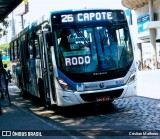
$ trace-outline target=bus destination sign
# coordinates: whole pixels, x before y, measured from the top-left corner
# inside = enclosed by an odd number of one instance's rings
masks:
[[[94,12],[96,13],[90,12],[92,13],[81,13],[75,14],[75,19],[73,15],[74,14],[67,14],[61,15],[61,22],[63,23],[70,22],[74,22],[75,20],[79,22],[94,21],[106,20],[110,20],[113,19],[112,12]]]
[[[53,24],[57,24],[74,23],[79,23],[90,22],[107,21],[116,20],[114,19],[118,20],[122,20],[125,19],[124,12],[120,10],[116,10],[118,11],[92,11],[78,12],[66,13],[52,14],[52,18]]]

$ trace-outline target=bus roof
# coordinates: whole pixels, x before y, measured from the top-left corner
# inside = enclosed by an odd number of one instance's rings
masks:
[[[89,11],[108,11],[106,10],[111,11],[117,11],[115,10],[120,11],[125,11],[122,9],[98,9],[95,8],[91,9],[72,9],[60,10],[49,12],[52,14],[60,14],[65,13],[76,12]]]

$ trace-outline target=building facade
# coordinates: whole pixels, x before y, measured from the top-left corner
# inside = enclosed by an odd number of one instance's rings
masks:
[[[145,69],[151,69],[160,68],[160,0],[122,0],[122,5],[127,8],[131,9],[135,16],[133,19],[133,25],[137,26],[136,27],[136,35],[134,32],[134,37],[136,37],[136,41],[137,47],[140,53],[140,58],[138,58],[138,62],[139,60],[142,64],[142,68]]]

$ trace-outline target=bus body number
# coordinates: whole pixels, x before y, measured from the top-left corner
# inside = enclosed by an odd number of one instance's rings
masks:
[[[69,22],[73,22],[74,20],[73,15],[72,14],[68,14],[66,15],[61,15],[62,21],[64,23]]]

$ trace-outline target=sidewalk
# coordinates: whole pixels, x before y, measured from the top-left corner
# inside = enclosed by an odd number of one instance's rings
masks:
[[[137,94],[138,96],[142,96],[156,99],[160,99],[160,69],[156,69],[158,70],[148,70],[138,71],[137,76]]]
[[[0,117],[0,130],[4,130],[2,129],[9,130],[16,130],[20,129],[29,130],[35,130],[52,129],[46,124],[44,124],[44,121],[43,121],[37,117],[28,112],[24,110],[19,107],[18,107],[13,104],[9,105],[8,99],[6,95],[4,100],[1,100],[2,110],[2,115]],[[9,91],[11,95],[10,94],[11,100],[11,104],[12,102],[12,101],[16,99],[16,95],[19,95],[19,90],[14,84],[10,84],[9,87]],[[25,127],[24,125],[25,122]],[[33,126],[34,124],[34,128]],[[30,122],[27,122],[28,121]]]
[[[27,139],[58,139],[81,139],[78,137],[73,136],[71,133],[66,132],[66,127],[58,126],[56,121],[53,121],[53,125],[48,122],[26,110],[24,107],[23,109],[21,105],[26,105],[25,101],[23,104],[23,100],[18,100],[20,99],[24,99],[19,95],[20,91],[17,86],[16,86],[12,83],[10,83],[8,88],[9,88],[10,95],[11,99],[11,105],[9,105],[8,99],[6,95],[4,100],[0,100],[2,105],[2,115],[0,115],[0,139],[2,138],[5,139],[17,139],[17,137],[19,137]],[[2,137],[3,133],[7,133],[11,134],[12,137],[8,136]],[[23,135],[28,135],[24,137],[20,137]],[[38,135],[42,135],[41,137]],[[32,135],[30,134],[31,132],[32,134]],[[86,139],[85,136],[84,139]],[[35,135],[37,134],[38,136]]]
[[[6,95],[4,100],[1,100],[2,108],[2,115],[0,115],[0,138],[5,139],[16,139],[19,137],[23,138],[28,139],[35,139],[39,138],[44,139],[48,139],[61,138],[59,139],[69,138],[69,136],[65,133],[63,131],[63,135],[62,137],[60,136],[61,130],[57,129],[56,126],[52,125],[44,120],[26,110],[19,107],[17,106],[22,105],[16,102],[18,101],[19,98],[20,100],[19,90],[12,82],[9,86],[9,90],[11,99],[11,105],[9,105],[8,99]],[[48,133],[59,131],[57,136],[49,136],[37,137],[30,135],[32,136],[21,137],[23,135],[21,134],[27,135],[31,133],[36,133],[34,134],[40,135],[44,133],[45,131],[50,132]],[[11,134],[12,137],[8,136],[1,136],[7,133]],[[68,136],[66,138],[64,135],[64,134]],[[15,106],[15,102],[17,104]]]

